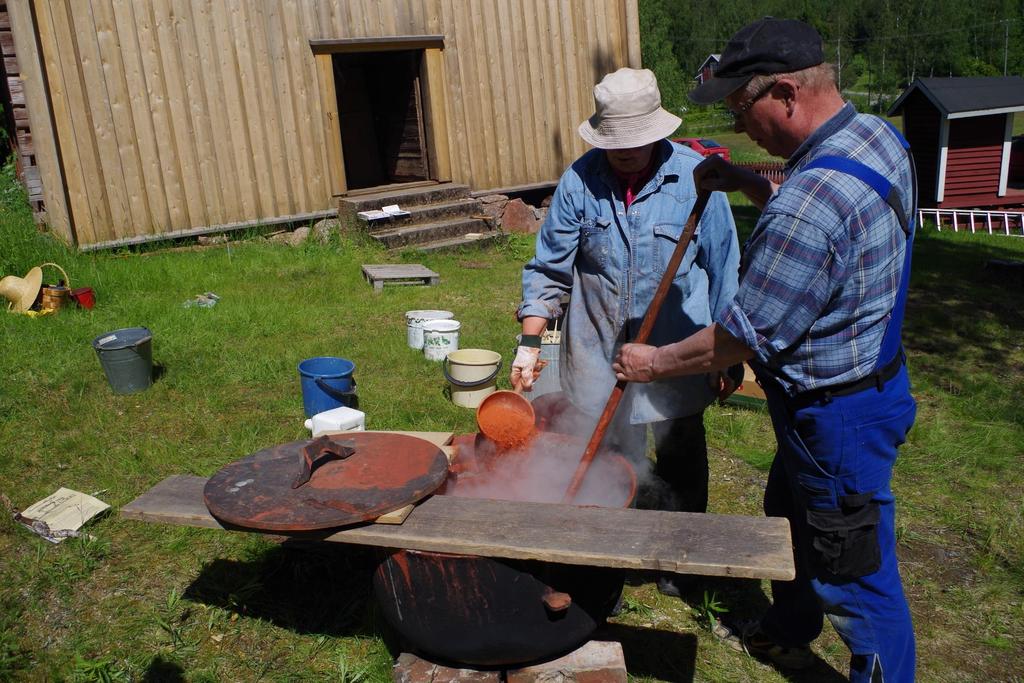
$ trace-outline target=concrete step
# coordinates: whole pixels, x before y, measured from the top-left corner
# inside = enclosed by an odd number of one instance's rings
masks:
[[[437,222],[457,218],[468,218],[483,215],[482,203],[478,200],[472,199],[458,199],[450,201],[421,206],[412,206],[408,208],[409,216],[371,221],[363,221],[357,218],[369,233],[374,233],[398,227]]]
[[[478,233],[479,237],[470,237],[465,235],[447,239],[429,242],[416,247],[419,252],[450,251],[465,248],[484,248],[493,244],[505,233],[497,230],[492,230],[484,233]]]
[[[490,232],[489,225],[482,220],[470,218],[456,218],[429,223],[400,226],[384,230],[377,230],[368,234],[389,249],[398,249],[461,236],[470,233],[485,233]]]
[[[431,184],[407,188],[390,189],[379,192],[342,197],[339,202],[339,214],[354,215],[360,211],[379,209],[387,205],[398,204],[401,209],[408,210],[415,207],[469,198],[469,186],[450,183]]]

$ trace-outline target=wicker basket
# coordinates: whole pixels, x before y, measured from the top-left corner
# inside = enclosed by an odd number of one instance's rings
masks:
[[[40,309],[57,311],[67,304],[70,297],[70,281],[65,270],[57,264],[53,263],[43,263],[41,267],[51,266],[59,270],[63,277],[64,286],[52,286],[44,285],[42,288],[42,295],[40,303]]]

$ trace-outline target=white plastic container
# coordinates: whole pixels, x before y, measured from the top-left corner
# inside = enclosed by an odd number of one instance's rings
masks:
[[[436,320],[423,323],[423,349],[426,359],[434,361],[443,361],[449,353],[459,349],[459,336],[461,325],[460,321],[450,320]]]
[[[420,351],[423,347],[423,323],[435,320],[446,320],[454,318],[453,312],[442,310],[413,310],[405,313],[407,325],[407,342],[409,347]]]
[[[306,420],[304,426],[311,430],[313,439],[324,433],[342,431],[365,431],[365,412],[344,406],[336,408],[319,413]]]

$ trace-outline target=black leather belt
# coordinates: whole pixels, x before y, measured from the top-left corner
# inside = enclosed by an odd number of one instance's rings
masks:
[[[852,395],[871,388],[881,391],[885,384],[895,376],[906,362],[906,355],[901,348],[894,359],[879,370],[852,382],[820,388],[799,393],[793,396],[788,400],[801,404],[808,405],[819,402],[828,403],[834,397]]]

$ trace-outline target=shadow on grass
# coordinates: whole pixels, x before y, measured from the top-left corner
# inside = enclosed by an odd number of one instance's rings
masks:
[[[985,328],[993,326],[1019,330],[1024,328],[1024,308],[1019,301],[1019,285],[1007,281],[1000,271],[985,268],[987,260],[1006,259],[1005,238],[994,237],[983,243],[966,239],[962,242],[923,235],[915,244],[912,282],[908,302],[904,338],[908,350],[935,355],[930,360],[939,364],[941,372],[955,379],[966,380],[977,368],[963,361],[969,360],[999,372],[1006,363],[1008,349],[998,343],[1007,336],[991,334]]]
[[[372,593],[372,577],[377,561],[374,549],[335,543],[311,541],[289,541],[268,550],[252,560],[244,561],[218,559],[206,565],[184,593],[185,598],[268,621],[298,633],[314,633],[334,636],[363,635],[370,633],[368,609]]]
[[[694,679],[697,645],[697,638],[693,635],[620,624],[609,623],[599,628],[591,639],[602,641],[616,641],[622,644],[627,670],[632,677],[649,677],[666,681],[690,681]]]
[[[705,593],[717,602],[722,609],[719,615],[726,624],[758,618],[767,611],[770,601],[762,588],[760,580],[719,577],[708,577],[694,576],[685,578],[682,582],[682,600],[698,615],[705,611]],[[817,656],[814,664],[806,669],[797,672],[775,667],[786,679],[795,683],[839,683],[847,680],[846,676],[839,672],[823,659]],[[736,656],[743,657],[748,655],[736,652]],[[668,680],[681,680],[674,678],[661,676]],[[635,673],[631,667],[630,673]]]
[[[184,669],[178,664],[167,660],[160,656],[156,656],[151,662],[139,680],[143,683],[183,683],[187,680]]]

